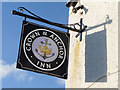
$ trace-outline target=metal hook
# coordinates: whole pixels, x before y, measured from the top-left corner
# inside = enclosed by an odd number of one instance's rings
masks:
[[[18,8],[17,11],[23,13],[24,12],[22,8]]]
[[[24,19],[26,22],[26,17]]]

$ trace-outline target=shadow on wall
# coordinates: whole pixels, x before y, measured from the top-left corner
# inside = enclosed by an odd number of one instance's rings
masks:
[[[86,74],[85,72],[86,76],[85,81],[88,82],[93,82],[97,80],[99,78],[107,74],[107,55],[106,40],[106,32],[104,29],[103,31],[91,34],[92,35],[87,35],[86,38],[86,42],[85,53],[86,51],[85,56],[85,68]],[[101,82],[105,82],[107,81],[107,77],[105,77],[105,78],[99,81],[99,82],[103,81]]]
[[[94,28],[96,28],[100,26],[104,26],[104,30],[102,30],[99,32],[94,33],[89,35],[86,35],[85,44],[86,45],[85,48],[85,82],[96,82],[94,81],[101,82],[107,82],[107,77],[105,77],[103,78],[98,81],[97,81],[99,78],[104,76],[107,75],[107,50],[106,35],[106,29],[105,25],[108,24],[110,24],[112,21],[112,20],[110,21],[109,19],[110,22],[108,23],[108,20],[107,23],[105,23],[98,25],[95,26],[90,29],[87,30],[90,30]]]

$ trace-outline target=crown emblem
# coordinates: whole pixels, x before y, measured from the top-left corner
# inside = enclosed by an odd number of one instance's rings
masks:
[[[39,47],[38,47],[41,53],[42,53],[41,55],[38,51],[38,49],[36,49],[36,51],[42,58],[43,56],[43,59],[49,58],[55,55],[56,54],[52,53],[52,48],[48,48],[48,44],[50,47],[51,45],[52,44],[48,43],[48,39],[46,39],[45,42],[41,42],[43,41],[39,42],[43,45],[39,45]]]

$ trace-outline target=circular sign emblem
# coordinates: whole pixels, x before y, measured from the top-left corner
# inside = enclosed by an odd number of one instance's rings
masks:
[[[57,69],[64,63],[66,55],[66,50],[65,46],[63,42],[59,36],[53,32],[45,29],[37,29],[32,31],[25,37],[23,49],[26,57],[31,64],[37,68],[42,70],[49,71],[55,70]]]

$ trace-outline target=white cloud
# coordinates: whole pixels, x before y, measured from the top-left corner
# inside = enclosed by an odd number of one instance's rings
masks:
[[[22,70],[16,68],[16,63],[12,64],[11,65],[6,63],[5,61],[1,60],[0,61],[0,73],[2,73],[2,77],[0,74],[0,81],[1,79],[11,76],[9,77],[14,77],[17,81],[21,81],[28,80],[26,81],[30,82],[34,79],[33,76],[31,76],[26,72]],[[65,85],[65,80],[57,78],[56,80],[56,84],[57,83],[62,86]],[[2,68],[2,69],[1,70],[1,68]]]
[[[28,73],[23,71],[16,68],[16,63],[12,64],[11,65],[6,63],[5,61],[1,60],[0,61],[0,72],[2,75],[1,77],[0,75],[0,80],[7,77],[12,76],[17,80],[20,81],[29,80],[27,81],[32,81],[33,79],[33,77],[29,75],[28,74]],[[2,69],[1,70],[1,68],[2,68]]]
[[[65,80],[61,79],[58,78],[57,81],[58,84],[62,86],[65,85]]]
[[[29,81],[30,83],[33,79],[33,77],[29,77]]]

